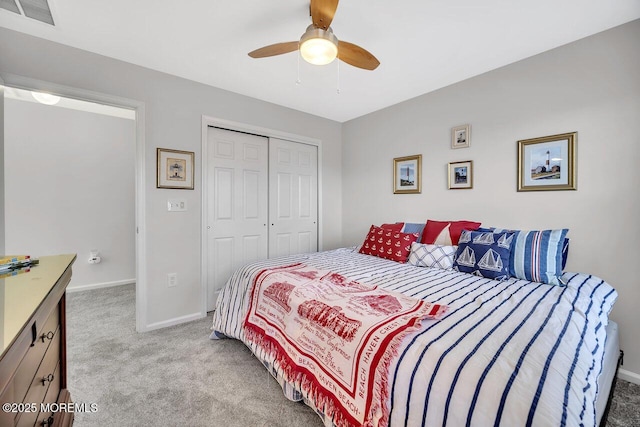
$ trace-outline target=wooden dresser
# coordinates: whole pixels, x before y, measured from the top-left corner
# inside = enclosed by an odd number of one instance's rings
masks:
[[[65,404],[71,405],[70,395],[67,389],[65,291],[71,277],[71,267],[76,255],[41,256],[40,263],[28,272],[0,280],[0,343],[2,347],[2,355],[0,359],[0,402],[2,406],[0,413],[0,426],[70,426],[73,422],[73,412]]]

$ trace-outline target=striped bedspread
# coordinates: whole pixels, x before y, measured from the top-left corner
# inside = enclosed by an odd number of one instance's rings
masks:
[[[454,271],[416,267],[361,254],[350,248],[262,261],[241,268],[232,276],[219,297],[213,320],[213,338],[222,334],[245,341],[241,327],[248,307],[249,287],[257,273],[265,268],[301,262],[319,269],[330,270],[364,284],[375,285],[429,301],[448,305],[450,311],[440,321],[424,320],[420,330],[407,336],[403,341],[399,355],[390,368],[389,426],[595,426],[596,419],[597,378],[601,371],[606,337],[605,326],[618,293],[600,278],[582,274],[567,273],[562,277],[568,284],[562,287],[512,279],[500,282]],[[262,362],[272,367],[272,373],[278,379],[278,368],[267,356],[247,343]],[[295,385],[285,384],[279,379],[289,397],[296,396]],[[331,425],[331,420],[324,419],[325,425]]]

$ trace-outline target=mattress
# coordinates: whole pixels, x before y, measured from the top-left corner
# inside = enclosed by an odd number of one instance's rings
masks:
[[[322,416],[323,408],[314,407],[311,400],[294,384],[287,383],[276,363],[246,340],[242,325],[247,312],[249,292],[257,275],[265,268],[300,263],[335,272],[349,279],[399,292],[428,301],[448,305],[451,309],[441,321],[423,321],[422,329],[404,341],[398,359],[388,372],[392,391],[388,403],[390,410],[389,426],[467,425],[546,426],[582,425],[595,426],[602,415],[611,380],[611,369],[615,370],[617,339],[607,338],[607,330],[615,337],[607,318],[617,296],[616,291],[603,280],[589,274],[565,273],[563,278],[568,286],[555,286],[515,279],[496,281],[454,271],[416,267],[357,253],[351,247],[336,250],[261,261],[244,267],[236,271],[220,294],[213,320],[213,337],[226,336],[242,340],[278,380],[288,396],[303,399]],[[332,420],[323,417],[325,425],[332,426]]]
[[[602,372],[598,379],[598,393],[596,405],[596,411],[598,424],[602,424],[602,417],[604,413],[617,369],[620,349],[619,345],[618,324],[610,320],[606,328],[606,338]]]

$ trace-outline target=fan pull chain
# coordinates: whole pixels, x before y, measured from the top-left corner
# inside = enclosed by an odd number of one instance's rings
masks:
[[[338,59],[337,64],[337,94],[340,94],[340,62]]]
[[[297,55],[297,74],[296,85],[300,85],[301,84],[300,73],[300,57],[301,55],[299,49],[298,50],[296,57]]]

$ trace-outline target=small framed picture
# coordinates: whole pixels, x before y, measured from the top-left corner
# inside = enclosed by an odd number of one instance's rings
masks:
[[[577,190],[576,170],[576,154],[577,132],[566,133],[518,141],[518,191]]]
[[[453,127],[451,133],[452,135],[451,148],[457,149],[458,148],[466,148],[470,146],[470,130],[471,128],[469,124]]]
[[[469,189],[473,188],[473,162],[471,161],[451,162],[448,165],[448,189]]]
[[[421,193],[421,155],[415,155],[406,157],[394,158],[394,194],[414,194]]]
[[[194,152],[157,148],[157,188],[180,189],[194,189]]]

